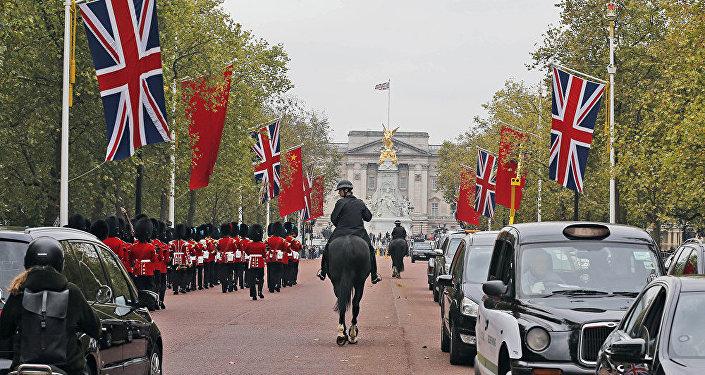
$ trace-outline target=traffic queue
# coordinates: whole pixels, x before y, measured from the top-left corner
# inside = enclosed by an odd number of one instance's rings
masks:
[[[296,286],[302,243],[297,239],[298,229],[292,222],[274,222],[268,226],[266,240],[262,225],[227,222],[218,227],[204,223],[196,228],[181,223],[171,228],[161,221],[141,215],[129,220],[114,216],[98,220],[90,224],[81,215],[73,215],[68,226],[90,232],[103,242],[116,254],[139,290],[154,291],[159,297],[158,309],[166,309],[165,296],[168,289],[177,295],[220,286],[222,293],[229,293],[249,288],[251,298],[255,300],[264,298],[263,289],[266,268],[267,289],[271,293],[281,292],[281,288]]]
[[[429,272],[438,275],[428,282],[440,305],[440,350],[450,353],[450,364],[474,365],[475,374],[691,374],[705,372],[705,321],[702,312],[705,307],[705,280],[702,276],[704,244],[699,240],[690,240],[677,249],[666,268],[661,251],[648,233],[641,229],[629,226],[579,222],[519,223],[496,231],[457,231],[441,235],[435,257],[429,265]]]

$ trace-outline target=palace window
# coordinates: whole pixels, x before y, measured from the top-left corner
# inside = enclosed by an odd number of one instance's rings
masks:
[[[437,177],[432,177],[431,181],[432,187],[432,191],[438,191],[437,182]]]
[[[431,216],[436,217],[439,215],[439,203],[437,202],[432,202],[431,205]]]

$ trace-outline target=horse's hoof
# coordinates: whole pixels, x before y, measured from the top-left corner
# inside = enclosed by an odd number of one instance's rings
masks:
[[[336,338],[336,341],[337,345],[342,347],[343,346],[348,342],[348,338],[344,336],[340,337],[340,336]]]
[[[357,344],[358,340],[358,332],[359,334],[358,328],[354,325],[350,327],[348,331],[348,340],[350,344]]]

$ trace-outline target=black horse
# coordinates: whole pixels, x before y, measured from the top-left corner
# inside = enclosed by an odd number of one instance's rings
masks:
[[[328,260],[328,273],[334,288],[334,292],[337,298],[335,310],[339,312],[339,318],[338,335],[336,341],[338,345],[342,346],[349,342],[355,345],[358,336],[357,319],[360,309],[360,302],[363,295],[365,281],[370,274],[370,251],[367,243],[361,237],[347,235],[335,239],[330,243],[327,256]],[[347,308],[352,304],[352,319],[350,328],[346,331],[345,317]]]
[[[392,259],[392,277],[400,278],[400,273],[404,271],[404,265],[403,258],[407,255],[408,251],[408,245],[406,240],[401,238],[397,238],[392,240],[389,245],[389,253]]]

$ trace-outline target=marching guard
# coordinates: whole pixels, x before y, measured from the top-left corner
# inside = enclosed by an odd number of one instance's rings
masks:
[[[135,224],[135,236],[137,240],[132,246],[131,259],[131,263],[133,266],[133,273],[135,284],[139,290],[143,290],[156,291],[153,283],[154,273],[154,264],[157,259],[156,249],[149,239],[152,233],[152,222],[147,218],[140,218]]]
[[[268,231],[269,236],[265,242],[267,246],[269,263],[267,263],[268,271],[268,288],[271,293],[280,292],[284,259],[286,248],[286,244],[284,239],[285,233],[283,226],[281,222],[273,222]]]
[[[218,274],[222,289],[222,293],[226,293],[232,291],[232,275],[233,275],[231,266],[234,259],[234,253],[233,249],[235,246],[234,240],[231,236],[231,223],[225,223],[221,225],[221,237],[218,242],[218,253],[217,257],[218,267]]]
[[[188,258],[188,246],[186,229],[183,224],[178,224],[175,229],[177,238],[171,242],[170,247],[172,263],[172,268],[173,276],[171,281],[173,293],[175,295],[186,292],[185,284],[187,283],[186,277]]]
[[[250,227],[248,236],[250,241],[247,241],[244,245],[244,250],[248,258],[247,283],[250,289],[250,296],[253,300],[265,298],[262,291],[264,283],[264,272],[265,262],[264,257],[267,250],[266,244],[262,242],[263,234],[263,230],[261,225],[255,224]]]
[[[154,282],[155,290],[159,296],[159,306],[162,310],[165,308],[164,299],[166,291],[167,277],[167,264],[169,260],[169,246],[164,241],[168,242],[165,232],[165,224],[162,222],[152,218],[153,234],[152,244],[155,248],[156,254],[156,261],[154,265]]]
[[[243,244],[244,238],[240,237],[239,225],[236,223],[233,227],[233,232],[234,240],[236,247],[233,266],[234,270],[233,284],[233,288],[236,292],[238,289],[238,284],[240,289],[244,289],[244,275],[246,268],[246,256],[243,250]]]

